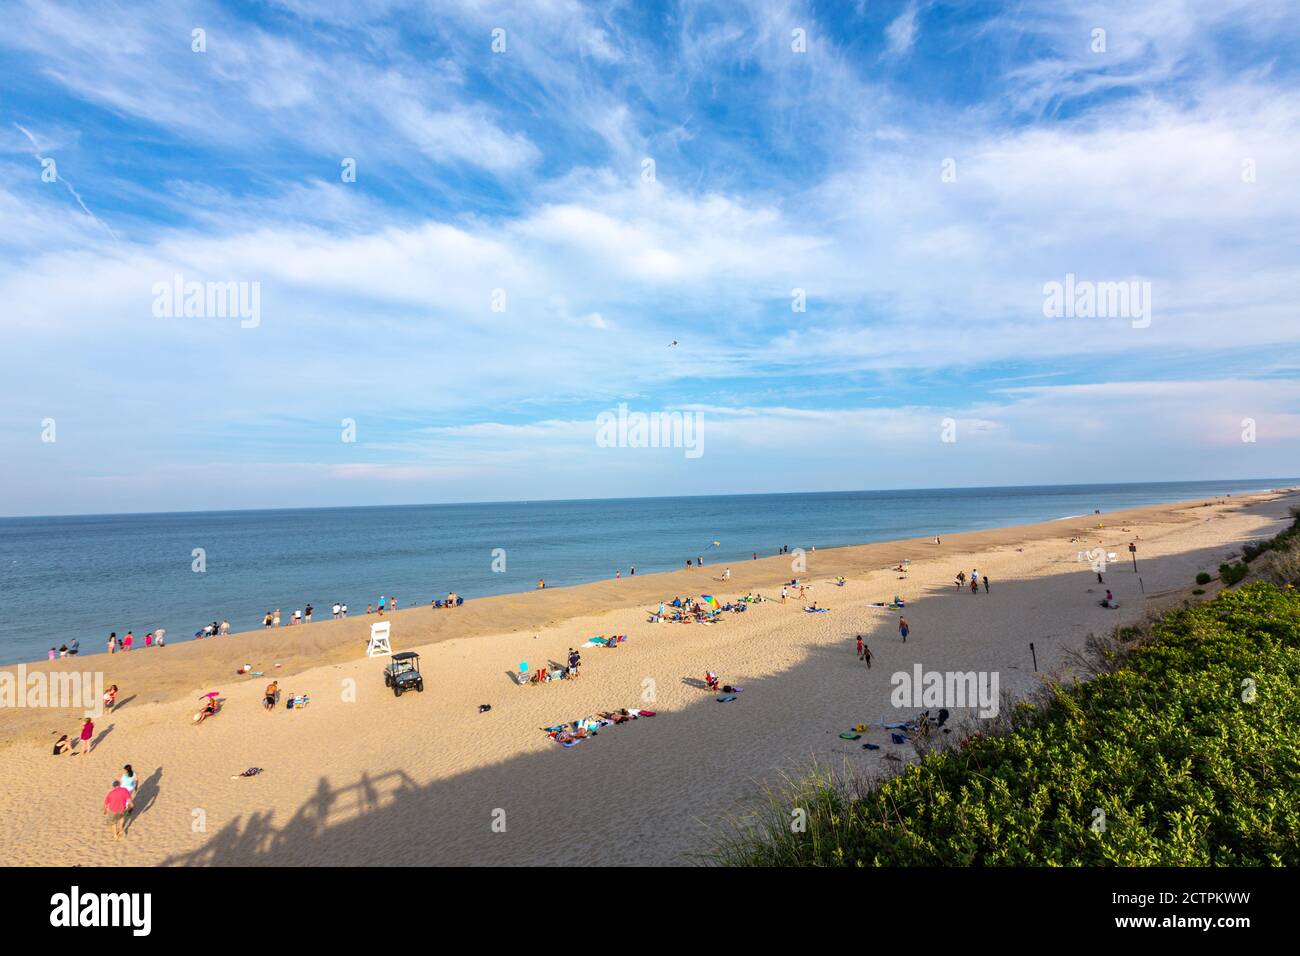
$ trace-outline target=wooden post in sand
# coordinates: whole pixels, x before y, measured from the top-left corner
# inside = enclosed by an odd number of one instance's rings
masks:
[[[1029,645],[1033,659],[1034,672],[1037,672],[1036,655],[1034,644],[1032,641]]]

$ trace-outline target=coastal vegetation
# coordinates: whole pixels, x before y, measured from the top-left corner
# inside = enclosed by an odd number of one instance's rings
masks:
[[[997,719],[966,723],[952,745],[919,752],[919,759],[883,780],[817,769],[769,792],[719,839],[712,860],[728,865],[890,866],[895,865],[1264,865],[1300,866],[1300,742],[1294,732],[1300,724],[1300,609],[1298,520],[1277,539],[1248,548],[1240,567],[1266,553],[1272,558],[1252,582],[1090,642],[1075,659],[1077,678],[1049,683],[1034,697],[1004,709]]]

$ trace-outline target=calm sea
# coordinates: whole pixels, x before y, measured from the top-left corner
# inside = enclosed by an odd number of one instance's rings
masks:
[[[84,653],[103,651],[108,633],[167,628],[169,642],[189,639],[202,624],[228,618],[234,631],[257,629],[267,609],[281,608],[283,617],[311,602],[326,620],[333,602],[346,602],[354,615],[384,595],[395,596],[404,609],[454,590],[467,598],[532,589],[539,578],[556,587],[607,578],[635,564],[638,574],[674,569],[702,554],[710,565],[774,554],[780,546],[820,548],[1027,523],[1161,502],[1265,490],[1297,483],[1294,479],[1259,480],[729,496],[23,518],[0,519],[0,663],[44,658],[49,648],[77,637]],[[194,572],[194,549],[204,549],[206,571]],[[493,571],[494,549],[504,550],[504,571]]]

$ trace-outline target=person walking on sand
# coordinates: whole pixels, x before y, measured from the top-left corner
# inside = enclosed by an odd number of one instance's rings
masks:
[[[862,658],[869,670],[871,669],[873,656],[868,644],[863,643],[863,654]]]
[[[861,634],[856,636],[856,651],[858,659],[862,659],[864,646]]]
[[[979,591],[979,583],[976,578],[972,577],[970,584],[970,592],[977,595]]]
[[[276,704],[279,690],[278,685],[278,681],[273,681],[266,687],[264,697],[264,707],[269,712],[273,710]]]
[[[138,788],[137,778],[131,765],[128,764],[124,766],[120,780],[121,786],[129,792],[130,796],[128,803],[126,813],[128,817],[134,811],[135,800]]]
[[[729,568],[725,568],[723,573],[722,578],[725,581],[729,580],[731,576],[731,569]]]
[[[91,718],[87,717],[83,719],[83,724],[80,734],[81,750],[78,752],[82,755],[88,754],[92,748],[92,740],[94,733],[94,725]]]
[[[983,578],[983,584],[986,595],[988,593],[990,588],[988,575],[986,573]]]
[[[112,827],[114,839],[121,839],[125,834],[125,824],[128,810],[131,800],[131,792],[121,785],[121,780],[114,780],[110,789],[103,802],[103,812],[106,818],[105,822]]]
[[[780,599],[782,604],[785,604],[787,599],[787,587],[783,585],[780,594]]]
[[[966,579],[964,571],[960,571],[956,577],[956,585],[959,592],[965,588]]]
[[[281,626],[281,612],[278,608],[274,610],[273,619],[273,627],[277,628]]]
[[[906,617],[900,616],[899,625],[899,632],[904,643],[905,643],[910,632],[910,628],[908,623]]]

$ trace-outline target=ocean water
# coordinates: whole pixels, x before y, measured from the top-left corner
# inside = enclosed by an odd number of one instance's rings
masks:
[[[635,565],[638,574],[674,569],[700,555],[712,566],[775,554],[781,546],[818,548],[998,527],[1184,499],[1259,491],[1298,483],[1292,479],[854,492],[55,517],[0,519],[0,664],[44,658],[49,648],[78,637],[84,654],[103,652],[108,633],[132,630],[139,640],[149,630],[165,626],[169,643],[190,639],[199,626],[227,618],[235,631],[258,629],[266,611],[279,607],[285,623],[292,611],[313,603],[317,620],[326,619],[334,601],[346,602],[353,616],[387,594],[403,608],[424,604],[453,590],[467,598],[529,590],[543,577],[550,588],[608,578]],[[193,571],[193,551],[204,549],[207,570]],[[494,549],[504,549],[505,571],[493,571]]]

